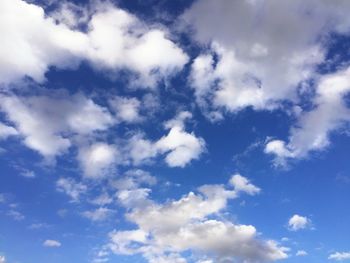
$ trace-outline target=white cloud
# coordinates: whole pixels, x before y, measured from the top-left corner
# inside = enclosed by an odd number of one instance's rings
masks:
[[[205,142],[203,138],[197,137],[194,133],[190,133],[185,130],[185,120],[192,118],[192,114],[186,111],[182,111],[175,118],[166,122],[164,126],[169,130],[168,134],[162,137],[155,142],[145,139],[142,134],[136,134],[130,139],[126,150],[130,155],[131,160],[134,164],[138,164],[148,162],[153,158],[161,154],[165,154],[165,161],[169,167],[183,167],[190,163],[193,160],[198,159],[205,150]]]
[[[0,32],[2,39],[0,46],[0,83],[8,83],[20,80],[23,76],[28,76],[39,82],[44,81],[46,72],[50,66],[65,68],[74,66],[84,59],[90,61],[95,67],[116,70],[124,68],[134,71],[138,76],[137,84],[141,86],[154,86],[160,78],[165,77],[181,69],[188,60],[188,56],[167,37],[167,33],[160,29],[151,28],[131,14],[108,3],[90,6],[91,13],[85,10],[77,10],[76,6],[67,4],[52,14],[53,18],[49,14],[45,14],[42,7],[19,0],[5,0],[0,2],[0,13],[1,21]],[[87,33],[71,29],[68,26],[77,28],[76,24],[84,24],[88,29]]]
[[[331,260],[339,261],[348,260],[350,259],[350,252],[336,252],[329,255],[328,259]]]
[[[119,154],[114,145],[110,145],[105,143],[94,143],[93,145],[86,147],[82,147],[79,152],[78,158],[80,162],[86,178],[96,179],[105,177],[112,174],[115,169],[115,165],[118,160]]]
[[[114,97],[110,102],[111,107],[113,108],[116,113],[117,118],[123,121],[131,123],[138,122],[142,120],[142,118],[139,113],[141,105],[141,102],[136,98],[116,97]]]
[[[93,221],[103,221],[107,219],[113,212],[114,211],[110,209],[105,207],[100,207],[96,209],[91,211],[85,211],[81,214],[85,217]]]
[[[295,214],[289,219],[288,224],[289,229],[293,231],[296,231],[308,228],[310,226],[311,222],[311,220],[304,216],[302,216]]]
[[[299,250],[296,252],[296,256],[306,256],[309,254],[305,251],[303,250]]]
[[[36,176],[35,172],[33,171],[27,170],[25,170],[20,173],[21,175],[22,176],[28,178],[35,178]]]
[[[6,263],[6,259],[5,256],[0,255],[0,263]]]
[[[330,144],[329,139],[330,134],[336,130],[342,127],[345,123],[350,121],[350,111],[346,105],[344,97],[350,90],[350,68],[330,74],[325,75],[320,78],[316,88],[316,96],[314,100],[315,108],[310,111],[301,113],[299,117],[297,125],[291,129],[289,139],[287,143],[280,140],[275,140],[271,141],[266,145],[265,152],[276,155],[275,164],[283,164],[290,158],[306,158],[310,152],[323,150]]]
[[[182,18],[185,22],[184,30],[188,31],[188,26],[192,26],[194,30],[192,36],[200,43],[211,47],[195,58],[191,68],[191,74],[189,81],[195,92],[196,101],[211,120],[222,119],[221,112],[236,112],[247,107],[251,107],[257,110],[266,109],[272,109],[281,106],[280,102],[287,100],[298,103],[298,89],[305,81],[317,77],[316,67],[319,63],[324,62],[327,48],[326,41],[330,32],[347,33],[350,28],[350,20],[345,12],[350,6],[349,2],[341,1],[336,3],[325,0],[320,1],[312,0],[306,2],[302,0],[281,2],[277,0],[267,1],[224,1],[198,0],[186,11]]]
[[[113,198],[109,196],[109,194],[105,192],[102,193],[102,194],[91,200],[90,199],[90,203],[97,205],[102,206],[109,204],[113,202]]]
[[[8,126],[2,123],[0,123],[0,139],[6,139],[10,136],[13,136],[18,135],[18,132],[14,127]]]
[[[244,192],[248,194],[253,195],[260,193],[261,189],[250,183],[248,179],[244,177],[239,174],[236,174],[232,176],[230,180],[230,184],[233,185],[236,192]]]
[[[76,182],[74,179],[70,178],[59,178],[56,183],[56,187],[57,191],[62,192],[69,196],[70,197],[72,202],[79,202],[80,196],[82,194],[86,193],[87,189],[87,186],[79,182]]]
[[[136,224],[139,228],[132,230],[110,232],[111,241],[108,246],[114,253],[130,255],[140,253],[150,262],[187,262],[181,253],[185,251],[190,251],[214,257],[215,261],[226,260],[242,260],[246,262],[254,262],[271,261],[286,258],[286,248],[280,247],[273,241],[264,241],[259,238],[255,227],[248,225],[235,224],[225,220],[214,219],[217,214],[225,208],[229,199],[237,198],[237,191],[229,187],[233,187],[230,183],[227,188],[222,185],[205,185],[200,187],[197,194],[192,192],[177,200],[170,200],[162,204],[156,203],[149,199],[147,195],[143,196],[144,200],[149,201],[140,206],[133,206],[128,203],[127,207],[131,211],[125,216],[128,220]]]
[[[48,96],[31,96],[27,97],[11,96],[0,96],[0,100],[1,104],[0,109],[5,112],[9,120],[14,123],[20,135],[24,136],[24,144],[28,147],[39,152],[39,153],[47,158],[54,158],[56,155],[64,153],[72,144],[70,136],[75,134],[86,135],[98,131],[102,131],[114,124],[114,120],[107,109],[96,104],[92,100],[81,95],[76,95],[70,96],[66,94],[57,94],[53,93]]]
[[[43,246],[48,247],[61,247],[61,243],[59,241],[55,240],[52,240],[48,239],[50,240],[46,240],[43,242]]]

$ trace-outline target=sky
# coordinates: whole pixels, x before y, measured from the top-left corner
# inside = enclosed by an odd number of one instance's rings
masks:
[[[0,0],[0,263],[103,263],[242,263],[277,262],[296,263],[350,262],[350,164],[349,159],[350,139],[350,2],[346,0],[215,0],[105,0]]]

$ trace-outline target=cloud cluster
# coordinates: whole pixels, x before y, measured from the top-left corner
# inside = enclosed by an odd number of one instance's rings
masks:
[[[94,67],[111,70],[126,69],[136,73],[137,85],[145,87],[154,87],[158,80],[182,69],[183,65],[188,61],[187,55],[167,37],[167,31],[148,26],[129,13],[109,3],[100,3],[91,8],[90,20],[86,21],[87,33],[72,28],[63,23],[76,24],[79,17],[72,15],[67,20],[67,13],[74,14],[74,5],[67,5],[53,14],[54,18],[47,15],[41,7],[21,0],[5,0],[0,2],[0,34],[5,37],[0,45],[0,83],[7,84],[18,81],[27,76],[38,82],[44,82],[46,72],[51,65],[60,68],[67,68],[76,66],[82,60],[90,61]]]
[[[221,211],[226,208],[228,200],[237,198],[241,192],[253,195],[259,192],[259,188],[250,183],[248,179],[238,174],[232,177],[228,185],[205,185],[198,188],[198,193],[191,192],[177,200],[171,200],[162,204],[155,202],[148,198],[149,192],[145,192],[144,188],[134,189],[139,191],[143,190],[144,194],[137,197],[139,202],[125,203],[130,211],[126,216],[129,221],[137,225],[138,229],[121,231],[116,230],[110,233],[111,242],[107,245],[114,253],[127,255],[136,254],[141,254],[150,262],[187,262],[186,258],[180,254],[185,251],[191,251],[196,254],[212,258],[217,262],[223,262],[235,260],[242,260],[246,262],[252,262],[273,261],[287,257],[286,249],[278,246],[276,242],[270,240],[266,241],[260,239],[254,226],[237,224],[214,217]]]
[[[43,246],[48,247],[61,247],[61,243],[60,242],[56,240],[52,240],[48,239],[49,240],[46,240],[43,242]]]

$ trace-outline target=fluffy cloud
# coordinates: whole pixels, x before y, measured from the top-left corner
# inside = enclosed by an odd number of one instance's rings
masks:
[[[190,133],[185,130],[185,123],[187,119],[192,118],[192,113],[185,111],[178,114],[174,119],[170,120],[165,123],[165,128],[170,130],[167,135],[154,142],[148,140],[141,134],[136,134],[130,139],[127,151],[130,152],[130,157],[134,164],[138,164],[149,161],[153,158],[160,154],[165,154],[165,160],[168,166],[173,167],[184,167],[193,160],[198,159],[205,150],[205,144],[204,140],[193,133]]]
[[[81,164],[85,176],[92,179],[101,178],[107,176],[112,173],[115,168],[115,164],[117,163],[118,157],[118,152],[115,147],[115,146],[104,143],[94,143],[93,145],[86,147],[81,147],[78,158]]]
[[[87,189],[87,186],[82,183],[78,182],[71,178],[60,178],[56,183],[56,187],[57,191],[62,192],[66,194],[70,197],[72,202],[79,202],[80,195],[86,193]]]
[[[234,174],[230,180],[230,184],[233,185],[236,192],[244,192],[248,194],[253,195],[260,193],[261,189],[250,183],[248,179],[244,177],[239,174]]]
[[[342,33],[349,31],[350,21],[345,11],[350,5],[345,0],[335,4],[327,0],[319,1],[314,0],[306,2],[301,0],[282,2],[277,0],[269,1],[237,1],[233,2],[222,0],[213,2],[209,0],[198,0],[185,13],[182,17],[189,25],[193,26],[194,36],[200,43],[211,44],[211,49],[198,56],[193,62],[190,82],[195,91],[197,101],[203,108],[215,111],[218,107],[234,112],[247,107],[252,107],[256,109],[268,109],[276,107],[281,100],[287,100],[296,101],[298,87],[302,82],[315,75],[315,66],[324,60],[325,48],[319,37],[326,36],[332,30]]]
[[[168,38],[163,30],[148,27],[134,16],[108,3],[100,4],[92,7],[93,12],[89,14],[83,11],[84,15],[75,16],[74,5],[66,5],[52,14],[54,18],[47,15],[41,7],[34,4],[29,4],[21,0],[5,0],[0,2],[0,13],[1,21],[0,32],[2,39],[0,46],[0,83],[9,83],[19,80],[27,75],[38,82],[44,81],[46,72],[50,66],[65,68],[75,66],[81,60],[86,59],[98,68],[106,68],[112,70],[127,68],[137,73],[139,81],[136,83],[141,86],[154,86],[159,79],[180,70],[187,61],[187,55]],[[71,26],[84,20],[76,21],[82,17],[92,17],[86,24],[89,32],[82,32],[69,28],[64,22]]]
[[[200,187],[197,193],[190,192],[178,200],[171,200],[163,204],[156,203],[149,199],[147,194],[142,197],[146,202],[141,206],[137,205],[132,206],[128,203],[130,211],[127,215],[127,219],[137,225],[138,229],[123,231],[114,231],[110,233],[111,241],[108,246],[115,253],[128,255],[141,253],[150,262],[188,262],[180,253],[189,250],[196,253],[213,256],[219,262],[226,260],[241,260],[249,262],[273,261],[286,258],[285,248],[279,247],[275,241],[264,241],[259,238],[255,227],[248,225],[242,225],[216,219],[215,215],[226,207],[228,200],[236,198],[242,190],[241,184],[236,183],[237,187],[230,190],[231,182],[228,187],[221,185],[205,185]],[[247,183],[248,179],[240,176],[239,180],[251,186],[247,192],[251,194],[257,193],[252,188],[259,189],[255,186]],[[236,181],[238,177],[233,176],[230,181]]]
[[[288,224],[289,229],[293,231],[296,231],[304,229],[310,226],[311,222],[311,220],[306,217],[295,214],[289,219]]]
[[[6,263],[6,259],[5,256],[0,256],[0,263]]]
[[[350,252],[336,252],[334,253],[330,255],[329,255],[328,259],[331,260],[341,261],[350,259]]]
[[[277,165],[284,164],[289,158],[305,158],[310,152],[323,150],[330,144],[329,139],[330,133],[340,128],[346,123],[350,121],[350,112],[343,97],[350,91],[350,68],[322,76],[319,81],[316,88],[315,107],[310,111],[301,113],[296,126],[291,129],[288,143],[280,140],[272,140],[266,144],[265,152],[276,156],[275,162]]]
[[[102,131],[114,124],[114,119],[107,109],[96,104],[92,100],[81,95],[77,95],[69,96],[65,94],[52,94],[48,96],[43,95],[39,96],[24,96],[4,95],[0,96],[1,107],[1,111],[5,112],[9,121],[13,122],[20,135],[24,137],[24,144],[28,147],[38,152],[47,158],[53,158],[57,155],[64,153],[70,147],[72,143],[69,137],[78,134],[83,135],[87,135],[97,131]]]
[[[138,99],[134,98],[115,97],[111,101],[110,99],[110,104],[116,113],[118,118],[122,121],[128,122],[131,123],[138,122],[143,119],[142,118],[139,114],[141,103]]]
[[[43,242],[43,246],[48,247],[60,247],[61,245],[61,243],[59,241],[55,240],[46,240]]]

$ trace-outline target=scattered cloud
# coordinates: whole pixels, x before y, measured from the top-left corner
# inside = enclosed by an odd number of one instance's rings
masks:
[[[60,242],[56,240],[52,240],[48,239],[49,240],[46,240],[43,242],[43,246],[48,247],[61,247],[61,243]]]
[[[350,259],[350,252],[336,252],[329,255],[328,259],[331,260],[339,261],[348,260]]]
[[[309,254],[305,251],[303,250],[299,250],[296,252],[296,256],[306,256]]]
[[[85,194],[87,190],[87,186],[80,182],[76,182],[74,179],[70,178],[61,178],[57,180],[56,185],[56,190],[60,192],[64,193],[70,197],[72,202],[79,202],[80,198],[80,195]]]
[[[297,214],[295,214],[290,218],[288,222],[288,226],[291,231],[296,231],[308,228],[311,224],[311,220],[308,218],[304,216],[301,216]]]

